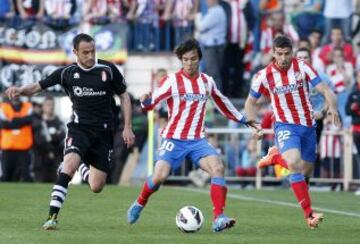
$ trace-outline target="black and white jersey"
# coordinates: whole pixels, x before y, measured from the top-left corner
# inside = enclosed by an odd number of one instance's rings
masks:
[[[119,95],[126,91],[126,84],[124,78],[115,65],[109,62],[99,59],[95,66],[87,70],[75,63],[58,69],[45,79],[39,82],[42,90],[60,83],[63,88],[72,101],[73,113],[71,120],[75,123],[87,125],[98,126],[105,128],[110,128],[113,117],[111,101],[115,93]]]

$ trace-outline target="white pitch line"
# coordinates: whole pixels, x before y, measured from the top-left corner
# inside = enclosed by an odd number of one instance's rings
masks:
[[[234,194],[227,194],[228,199],[229,198],[236,199],[247,201],[258,202],[271,204],[276,205],[298,208],[299,208],[299,205],[293,203],[281,201],[264,199],[245,196],[238,195]],[[341,211],[330,209],[317,207],[313,207],[314,210],[318,210],[318,211],[336,214],[345,216],[356,217],[360,218],[360,214],[358,213],[351,212]],[[208,192],[210,191],[205,190],[190,188],[178,188],[186,191],[195,192],[206,194],[210,193]]]

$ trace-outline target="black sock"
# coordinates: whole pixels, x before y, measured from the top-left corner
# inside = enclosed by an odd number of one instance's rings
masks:
[[[59,175],[57,180],[53,188],[51,195],[50,207],[49,214],[49,219],[56,219],[62,205],[66,198],[68,185],[71,180],[70,176],[66,174],[61,172]]]

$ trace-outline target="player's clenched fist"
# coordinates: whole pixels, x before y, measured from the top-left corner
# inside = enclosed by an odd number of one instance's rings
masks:
[[[8,98],[12,100],[13,99],[18,98],[20,95],[20,89],[17,87],[11,86],[13,87],[9,87],[5,92],[5,93],[8,97]]]

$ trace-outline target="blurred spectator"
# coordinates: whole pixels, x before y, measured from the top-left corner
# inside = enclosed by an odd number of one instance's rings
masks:
[[[135,135],[135,142],[129,150],[129,153],[127,157],[126,162],[122,171],[119,183],[121,185],[130,185],[132,177],[138,163],[140,156],[141,151],[147,139],[148,135],[147,114],[143,111],[139,100],[132,100],[132,129]]]
[[[295,1],[297,5],[297,10],[298,12],[295,18],[294,22],[299,34],[300,38],[305,38],[309,36],[313,29],[324,29],[324,17],[322,13],[323,3],[324,5],[324,0],[310,0],[306,1]]]
[[[107,17],[108,7],[108,0],[84,0],[83,5],[83,18],[85,22],[88,22],[92,24],[106,24],[110,22],[110,20],[108,16]]]
[[[351,37],[352,17],[351,17],[353,9],[352,0],[342,0],[340,5],[339,1],[327,0],[325,3],[324,11],[325,21],[325,32],[324,39],[326,42],[329,38],[330,32],[335,26],[341,29],[344,35],[344,39],[348,41]]]
[[[172,9],[171,17],[174,29],[174,45],[176,46],[184,40],[188,38],[192,37],[193,29],[193,23],[195,18],[195,14],[196,14],[199,8],[199,0],[172,0],[168,1],[173,6],[167,8]],[[164,15],[164,19],[167,19],[168,15]]]
[[[354,86],[352,91],[348,97],[345,108],[346,110],[347,115],[351,116],[352,120],[352,127],[353,141],[359,155],[360,149],[360,71],[357,71],[356,79],[356,83]],[[355,168],[360,169],[360,161],[358,162],[357,163],[357,167],[353,167],[356,172]],[[359,173],[355,172],[355,176],[359,177]]]
[[[227,24],[226,14],[223,8],[219,4],[219,0],[207,0],[208,6],[208,10],[205,16],[203,16],[199,24],[198,29],[200,33],[200,42],[203,47],[203,58],[205,65],[205,71],[208,75],[213,77],[219,90],[222,90],[222,86],[221,71],[223,67],[224,49],[226,33],[226,22]]]
[[[277,13],[272,13],[269,20],[270,21],[268,27],[264,29],[261,35],[261,42],[260,47],[263,54],[263,65],[267,65],[270,61],[272,57],[271,52],[271,51],[273,44],[273,39],[278,35],[285,35],[289,37],[293,42],[296,45],[299,40],[299,38],[298,34],[294,28],[291,24],[286,23],[284,14],[281,12],[275,12]]]
[[[244,60],[246,44],[248,43],[249,34],[254,25],[255,19],[251,2],[247,0],[224,0],[230,7],[230,12],[227,17],[230,21],[228,27],[227,43],[225,47],[224,55],[223,76],[223,92],[226,96],[239,98],[246,88],[243,77],[244,73]]]
[[[339,113],[346,129],[350,125],[350,119],[347,118],[345,110],[345,105],[353,83],[353,67],[351,63],[345,61],[344,56],[343,49],[339,48],[334,48],[332,54],[332,63],[326,67],[326,72],[330,78],[335,90],[337,97],[337,102]]]
[[[110,18],[111,22],[124,21],[127,11],[129,8],[130,7],[129,2],[128,0],[108,0],[108,17]]]
[[[13,4],[13,0],[0,0],[0,20],[3,21],[8,18],[9,18],[13,17],[15,13]]]
[[[15,3],[15,8],[17,11],[21,19],[25,20],[29,20],[42,19],[44,15],[44,0],[36,0],[38,1],[30,0],[16,0]]]
[[[77,6],[76,0],[44,0],[45,16],[45,23],[52,27],[52,28],[64,30],[74,23],[75,20],[72,17],[74,14],[76,10]]]
[[[229,135],[229,142],[224,145],[225,153],[225,162],[227,162],[227,171],[228,169],[227,175],[232,176],[236,175],[236,166],[240,164],[240,158],[241,152],[240,154],[241,148],[240,139],[240,135],[236,133]]]
[[[322,178],[340,178],[340,167],[342,147],[341,135],[325,134],[328,133],[335,133],[340,131],[342,127],[336,127],[332,122],[330,116],[325,116],[324,121],[324,133],[321,137],[320,142],[320,151],[322,163]],[[332,190],[335,190],[337,184],[332,184],[331,187]]]
[[[136,9],[133,4],[131,9],[132,13],[128,17],[133,20],[135,20],[134,38],[135,46],[136,50],[140,51],[144,51],[159,50],[159,15],[157,11],[158,5],[158,0],[135,0]]]
[[[2,157],[1,161],[2,171],[2,181],[8,182],[11,181],[22,181],[29,182],[33,180],[30,174],[30,168],[31,160],[30,151],[33,145],[32,120],[32,104],[29,102],[23,102],[19,99],[14,99],[10,101],[4,101],[0,106],[0,115],[1,141]]]
[[[113,184],[118,184],[121,173],[127,157],[129,151],[123,139],[122,134],[124,123],[123,125],[124,120],[123,120],[120,106],[116,104],[116,101],[113,97],[112,101],[113,123],[112,121],[113,135],[113,151],[111,155],[111,161],[110,172],[107,178],[107,182]],[[133,100],[133,96],[130,96],[130,99]]]
[[[313,29],[308,37],[311,45],[310,51],[311,49],[311,54],[312,64],[314,68],[318,71],[325,72],[325,66],[321,58],[320,57],[321,46],[322,32],[318,29]]]
[[[259,8],[261,12],[262,18],[261,29],[265,29],[266,28],[268,24],[267,23],[268,17],[273,13],[282,12],[284,7],[283,0],[259,0]]]
[[[36,128],[34,125],[34,136],[35,134],[34,143],[34,161],[33,165],[34,179],[37,182],[55,182],[56,178],[56,173],[58,165],[62,160],[63,152],[63,144],[65,136],[65,128],[63,124],[60,120],[54,113],[54,108],[55,102],[53,97],[46,97],[42,105],[42,117],[40,123]]]
[[[343,50],[344,56],[345,61],[350,62],[354,65],[355,65],[355,61],[353,49],[351,44],[345,42],[343,34],[342,29],[338,27],[333,27],[331,30],[331,34],[330,39],[331,37],[331,42],[328,44],[323,46],[322,50],[320,52],[319,56],[322,60],[325,66],[330,64],[332,60],[332,52],[334,48],[340,48]]]
[[[257,146],[257,140],[254,138],[248,138],[246,147],[242,152],[240,161],[238,165],[236,165],[236,175],[239,177],[254,177],[256,174],[256,166],[258,157]]]

